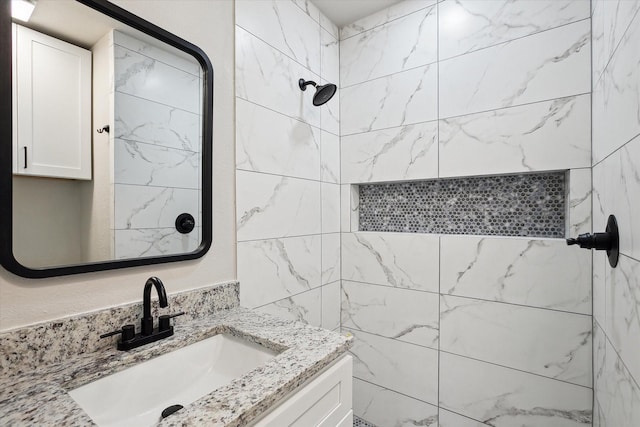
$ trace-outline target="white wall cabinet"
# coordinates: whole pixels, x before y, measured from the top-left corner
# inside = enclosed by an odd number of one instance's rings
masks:
[[[324,370],[292,394],[265,416],[252,425],[255,427],[351,427],[353,423],[352,400],[352,359],[351,355],[344,355],[336,362]]]
[[[14,174],[86,180],[91,180],[91,52],[85,49],[13,23],[13,55],[14,77],[13,81],[14,135]]]

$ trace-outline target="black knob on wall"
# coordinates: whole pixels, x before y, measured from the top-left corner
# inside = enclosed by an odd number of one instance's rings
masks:
[[[175,226],[178,231],[183,234],[188,234],[194,229],[195,225],[195,219],[191,214],[187,213],[182,213],[177,217],[175,222]]]
[[[577,238],[572,238],[566,239],[568,245],[579,245],[580,248],[602,250],[606,250],[611,267],[616,267],[618,262],[619,254],[619,233],[616,219],[614,215],[610,215],[607,224],[606,229],[604,233],[587,233],[579,235]]]

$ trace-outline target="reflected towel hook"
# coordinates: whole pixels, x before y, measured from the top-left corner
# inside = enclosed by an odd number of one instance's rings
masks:
[[[96,129],[97,133],[102,134],[104,132],[110,133],[110,126],[108,125],[106,125],[101,128],[102,129]]]

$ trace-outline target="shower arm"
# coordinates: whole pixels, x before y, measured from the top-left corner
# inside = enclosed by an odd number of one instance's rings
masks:
[[[306,90],[306,86],[311,85],[312,85],[315,87],[317,87],[317,83],[313,81],[309,80],[310,81],[305,81],[303,78],[299,79],[299,86],[302,91],[304,91]]]

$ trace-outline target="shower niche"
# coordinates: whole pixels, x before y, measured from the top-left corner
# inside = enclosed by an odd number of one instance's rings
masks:
[[[567,171],[455,178],[444,178],[404,182],[359,184],[351,187],[351,229],[361,231],[475,235],[556,238],[564,238],[567,230],[569,175]]]

